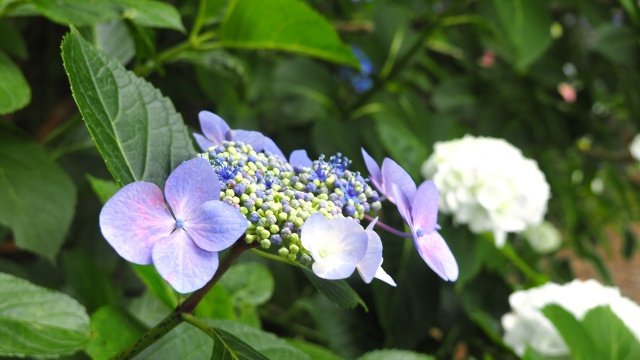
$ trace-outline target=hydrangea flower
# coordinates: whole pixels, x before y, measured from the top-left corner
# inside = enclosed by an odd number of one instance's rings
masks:
[[[214,275],[218,267],[218,252],[227,248],[245,233],[248,223],[245,217],[233,207],[220,201],[220,187],[218,178],[214,170],[206,159],[196,158],[183,163],[172,172],[165,183],[165,195],[155,184],[141,181],[128,184],[117,192],[105,205],[100,214],[100,227],[105,238],[121,257],[129,261],[141,265],[154,264],[161,276],[170,283],[173,288],[182,293],[194,291],[205,285]]]
[[[272,139],[256,131],[238,130],[232,130],[222,118],[215,114],[208,111],[202,111],[198,114],[203,135],[195,133],[193,134],[199,146],[204,150],[220,145],[225,141],[239,141],[251,145],[256,152],[265,151],[285,159],[285,156]]]
[[[638,135],[635,135],[629,146],[629,150],[632,156],[636,161],[640,161],[640,134],[636,134]]]
[[[410,227],[415,247],[429,267],[444,280],[455,281],[458,276],[458,267],[454,257],[446,243],[437,231],[438,194],[435,185],[430,181],[426,181],[417,188],[414,182],[406,171],[394,161],[388,158],[383,159],[382,169],[366,151],[362,149],[363,156],[370,175],[370,179],[374,186],[392,202],[396,204],[402,217]]]
[[[518,148],[501,139],[467,136],[461,139],[436,143],[434,152],[423,165],[422,173],[425,178],[433,179],[441,197],[440,208],[443,212],[453,214],[454,222],[468,224],[471,232],[478,233],[492,230],[497,247],[505,244],[507,232],[520,232],[529,226],[541,223],[546,212],[547,202],[550,197],[550,188],[536,162],[525,158]]]
[[[370,229],[365,230],[361,226],[351,219],[345,218],[334,218],[330,220],[320,213],[313,213],[302,226],[301,237],[302,246],[310,252],[313,259],[312,269],[317,276],[325,279],[334,280],[348,278],[356,269],[366,283],[370,283],[374,277],[382,280],[394,286],[396,285],[391,278],[382,268],[382,244],[378,235]]]
[[[341,76],[349,80],[351,83],[356,93],[360,94],[370,90],[373,86],[372,73],[373,75],[374,69],[373,64],[369,58],[359,46],[352,45],[351,48],[354,55],[360,64],[360,70],[356,71],[348,67],[343,67],[341,71]]]
[[[541,311],[546,305],[553,304],[559,305],[571,313],[579,320],[583,318],[590,309],[607,304],[615,314],[620,318],[636,337],[640,340],[640,307],[628,298],[622,296],[618,288],[604,286],[593,280],[575,280],[564,285],[549,283],[539,287],[526,290],[517,291],[510,295],[509,300],[512,311],[502,317],[502,324],[505,331],[504,340],[518,355],[523,356],[527,346],[546,356],[570,356],[569,351],[562,338],[553,325],[544,315]]]

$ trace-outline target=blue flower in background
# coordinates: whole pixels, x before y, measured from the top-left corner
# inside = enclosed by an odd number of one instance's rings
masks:
[[[358,46],[352,45],[351,47],[354,55],[358,60],[361,66],[361,70],[357,71],[347,67],[342,67],[341,75],[350,81],[355,91],[359,94],[367,91],[371,89],[373,85],[373,81],[371,77],[374,71],[373,64],[366,54]]]

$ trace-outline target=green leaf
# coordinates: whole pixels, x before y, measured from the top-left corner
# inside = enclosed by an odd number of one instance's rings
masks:
[[[236,318],[233,301],[228,291],[218,283],[209,291],[195,309],[195,315],[200,318],[224,319],[231,320],[235,320]],[[228,273],[223,277],[223,278],[227,277]]]
[[[30,283],[22,279],[0,272],[0,335],[0,356],[37,357],[57,357],[74,353],[82,348],[88,339],[89,325],[89,318],[85,310],[78,302],[66,295]]]
[[[137,339],[146,332],[147,328],[134,318],[127,312],[119,308],[109,306],[107,307],[102,307],[92,314],[90,319],[91,337],[85,351],[94,359],[101,360],[110,358],[122,349]]]
[[[375,124],[381,141],[385,148],[391,155],[403,168],[407,169],[408,173],[415,179],[418,178],[421,166],[428,156],[426,151],[421,141],[410,128],[406,126],[389,112],[382,112],[375,114]]]
[[[343,358],[335,354],[331,351],[325,348],[315,344],[307,342],[297,339],[286,339],[286,342],[304,353],[309,356],[311,360],[342,360]]]
[[[62,45],[62,54],[65,68],[68,74],[75,99],[90,132],[109,169],[120,186],[139,180],[154,182],[161,187],[169,173],[183,161],[196,155],[181,116],[176,112],[172,103],[150,84],[128,71],[117,61],[108,57],[102,52],[95,49],[74,30],[65,36]]]
[[[173,309],[177,306],[179,301],[178,294],[159,274],[153,265],[143,265],[131,264],[131,265],[140,279],[144,282],[147,287],[154,295],[171,309]]]
[[[540,353],[529,346],[527,346],[525,350],[525,352],[522,358],[522,360],[548,360],[548,356],[546,356]]]
[[[22,36],[19,31],[15,29],[15,27],[8,23],[4,21],[0,20],[0,50],[4,51],[10,55],[14,56],[22,60],[27,59],[27,52],[26,45]]]
[[[13,112],[25,106],[30,102],[31,94],[30,88],[19,68],[15,65],[7,55],[0,51],[0,115],[1,115]]]
[[[378,350],[366,353],[357,359],[360,360],[430,360],[435,359],[435,357],[417,353],[411,351],[403,350],[397,350],[394,349],[390,350]]]
[[[299,360],[310,360],[305,354],[290,345],[285,341],[275,336],[275,335],[245,324],[233,321],[223,320],[204,320],[214,328],[218,330],[223,330],[232,335],[238,338],[267,358],[274,360],[284,360],[288,359]],[[216,356],[211,359],[218,359]]]
[[[106,305],[113,305],[118,303],[120,299],[119,292],[113,284],[106,272],[99,268],[94,257],[91,257],[86,253],[78,248],[73,250],[63,252],[62,256],[66,277],[74,292],[72,294],[78,299],[91,311]]]
[[[359,67],[359,63],[347,45],[343,44],[335,30],[328,21],[303,2],[296,0],[232,0],[227,8],[225,18],[220,31],[220,45],[227,48],[264,49],[282,50],[319,58],[329,61]]]
[[[95,32],[96,46],[110,56],[119,60],[125,66],[135,55],[135,44],[131,35],[130,34],[124,21],[120,20],[115,20],[113,21],[100,23],[95,25]]]
[[[629,66],[634,66],[637,61],[639,53],[637,46],[637,35],[634,29],[626,26],[616,26],[609,24],[604,24],[597,29],[598,39],[593,49],[614,63]]]
[[[209,333],[214,341],[213,353],[212,354],[211,359],[222,360],[258,360],[260,359],[269,360],[243,341],[231,334],[221,329],[214,328],[210,328]]]
[[[361,297],[350,287],[346,281],[342,280],[328,280],[317,277],[313,272],[313,271],[308,268],[298,264],[298,266],[303,272],[318,291],[324,295],[335,304],[343,308],[354,308],[358,305],[360,305],[367,311],[369,310]]]
[[[271,297],[274,291],[275,282],[267,266],[260,263],[248,262],[246,263],[239,263],[232,266],[221,279],[220,283],[228,292],[234,301],[234,303],[244,302],[253,305],[260,305],[266,303]]]
[[[549,6],[546,1],[542,0],[531,1],[525,0],[492,0],[506,34],[515,50],[516,59],[514,65],[518,70],[523,71],[541,56],[552,43],[552,39],[550,31],[551,23],[551,18],[549,12]]]
[[[640,359],[640,343],[634,334],[630,331],[622,320],[607,306],[601,306],[590,310],[581,322],[590,336],[591,341],[603,356],[602,358],[614,360],[617,359]],[[629,306],[638,306],[630,302],[629,302]]]
[[[178,12],[174,7],[169,4],[152,0],[58,0],[54,1],[48,0],[34,0],[36,8],[39,12],[51,20],[65,25],[69,23],[77,26],[85,26],[117,19],[128,19],[142,26],[165,28],[173,29],[184,32],[185,30]]]
[[[121,188],[115,182],[111,180],[107,180],[99,179],[94,177],[89,174],[86,174],[86,177],[89,182],[91,187],[94,192],[98,197],[100,201],[103,205]]]
[[[0,224],[13,229],[17,247],[31,251],[52,261],[55,257],[64,241],[73,217],[76,201],[76,191],[73,183],[65,171],[60,168],[39,145],[34,143],[19,131],[5,124],[0,123]]]
[[[590,338],[589,334],[579,321],[569,312],[558,305],[552,304],[545,306],[542,310],[543,314],[549,319],[558,331],[567,345],[573,358],[576,359],[589,359],[604,358]]]
[[[138,320],[149,328],[153,327],[165,318],[173,310],[159,300],[149,291],[145,291],[142,295],[132,300],[127,308],[130,314],[134,316]]]

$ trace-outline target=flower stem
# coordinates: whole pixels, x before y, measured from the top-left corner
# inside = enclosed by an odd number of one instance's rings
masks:
[[[243,236],[231,246],[220,261],[219,266],[213,278],[202,288],[194,292],[169,315],[134,342],[122,350],[110,359],[115,360],[120,360],[131,359],[155,342],[185,320],[185,314],[191,314],[198,304],[229,268],[231,265],[243,252],[259,245],[257,242],[251,244],[247,244]]]
[[[538,273],[527,264],[514,250],[510,243],[507,243],[499,249],[502,254],[508,259],[523,273],[532,280],[533,283],[537,286],[545,284],[549,280],[547,276],[543,274]]]
[[[376,223],[376,225],[389,232],[400,237],[407,238],[412,238],[413,236],[412,234],[403,232],[395,229],[389,226],[378,220]],[[372,221],[375,219],[374,218],[366,214],[364,214],[364,218],[368,220],[368,221]]]

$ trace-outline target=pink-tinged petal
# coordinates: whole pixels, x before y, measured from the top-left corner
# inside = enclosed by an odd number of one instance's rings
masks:
[[[290,157],[289,162],[291,166],[299,166],[309,168],[313,167],[312,166],[312,162],[308,155],[306,151],[306,150],[301,149],[303,150],[295,150],[291,153]]]
[[[196,133],[192,133],[196,141],[202,150],[203,151],[208,151],[209,147],[214,147],[218,145],[211,141],[202,135]]]
[[[366,252],[363,258],[357,265],[357,270],[365,283],[370,283],[379,269],[382,262],[382,250],[383,248],[381,240],[378,234],[371,230],[365,230],[368,237],[368,242]]]
[[[397,285],[393,279],[392,280],[391,276],[386,273],[380,265],[374,277],[392,286],[396,287]]]
[[[239,211],[232,206],[217,200],[202,203],[194,212],[190,218],[185,221],[184,228],[196,244],[201,248],[208,251],[221,251],[229,247],[243,235],[248,227],[248,221]]]
[[[165,196],[177,220],[178,219],[185,220],[190,217],[197,207],[203,203],[212,200],[219,200],[220,194],[219,180],[215,172],[208,161],[203,158],[195,158],[184,162],[175,169],[169,176],[165,184]]]
[[[411,206],[411,215],[414,226],[419,227],[426,232],[430,232],[436,228],[438,208],[438,191],[433,181],[425,181],[418,188]]]
[[[378,191],[384,194],[384,190],[382,186],[382,177],[380,168],[376,161],[361,147],[361,150],[367,169],[369,172],[369,178]]]
[[[133,263],[145,265],[151,263],[151,251],[154,243],[170,234],[175,226],[175,221],[166,206],[162,192],[155,184],[146,182],[135,182],[127,185],[118,191],[102,208],[99,218],[100,227],[104,237],[120,256]]]
[[[391,185],[392,191],[391,190],[392,195],[396,200],[396,205],[401,215],[407,224],[411,227],[413,227],[413,222],[411,216],[411,205],[404,192],[401,191],[399,187],[394,184]]]
[[[284,161],[286,161],[286,157],[280,149],[275,143],[272,139],[266,136],[263,136],[263,140],[264,146],[263,150],[266,152],[270,152],[271,154],[279,157]]]
[[[215,114],[208,111],[202,111],[198,113],[199,118],[201,127],[204,136],[216,145],[221,145],[223,141],[227,140],[226,137],[228,131],[229,133],[230,128],[226,122],[222,118]],[[204,147],[203,150],[207,150]]]
[[[177,291],[181,293],[186,293],[194,291],[203,287],[214,275],[218,267],[218,253],[203,250],[195,244],[184,230],[180,229],[176,229],[174,233],[157,242],[153,247],[152,251],[153,263],[162,277]]]
[[[414,232],[414,244],[420,255],[430,268],[444,280],[455,281],[458,277],[458,267],[455,259],[445,241],[438,232],[434,231],[419,236]]]
[[[396,185],[406,196],[410,203],[412,201],[415,195],[416,189],[415,183],[407,172],[393,160],[386,157],[383,161],[381,170],[382,178],[383,193],[387,196],[392,203],[396,203],[392,193],[392,185]]]
[[[230,130],[227,136],[228,140],[242,142],[246,144],[251,145],[254,151],[259,152],[264,150],[265,144],[265,137],[261,133],[256,131],[240,130]]]

